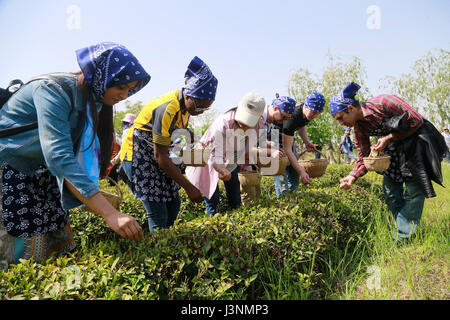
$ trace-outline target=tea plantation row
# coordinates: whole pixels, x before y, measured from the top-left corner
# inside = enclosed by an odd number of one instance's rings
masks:
[[[0,273],[0,298],[6,299],[213,299],[322,298],[326,257],[334,256],[356,245],[363,238],[372,215],[372,211],[384,206],[381,197],[381,186],[363,178],[348,192],[339,191],[339,179],[349,173],[350,166],[330,165],[325,175],[313,181],[309,186],[300,186],[296,192],[276,200],[272,178],[263,178],[262,197],[256,204],[231,211],[226,211],[225,193],[222,187],[221,202],[222,213],[212,217],[205,216],[204,204],[193,205],[181,191],[182,205],[179,219],[174,227],[151,235],[148,231],[144,207],[126,191],[121,210],[136,217],[144,228],[144,240],[138,243],[122,239],[110,230],[98,216],[79,209],[72,211],[72,226],[78,249],[73,255],[51,258],[42,263],[26,261]],[[297,295],[279,296],[280,283],[292,289]]]

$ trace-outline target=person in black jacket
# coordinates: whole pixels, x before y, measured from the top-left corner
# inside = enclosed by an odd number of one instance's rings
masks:
[[[371,149],[378,151],[383,151],[390,156],[390,167],[383,172],[383,189],[387,205],[393,214],[398,229],[394,234],[394,239],[400,242],[414,234],[421,219],[425,198],[436,197],[431,180],[442,185],[443,179],[441,169],[441,163],[445,154],[445,142],[443,137],[436,128],[413,108],[400,98],[394,95],[380,95],[362,102],[356,101],[355,96],[360,87],[358,84],[351,82],[338,94],[333,97],[330,103],[330,109],[333,116],[343,126],[354,127],[356,145],[358,149],[358,160],[352,172],[346,177],[340,180],[340,189],[348,189],[359,178],[367,172],[363,159],[371,154]],[[380,137],[374,146],[370,146],[370,136],[376,136]]]

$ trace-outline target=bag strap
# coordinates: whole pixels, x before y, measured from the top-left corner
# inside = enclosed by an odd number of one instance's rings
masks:
[[[62,88],[69,97],[72,109],[74,105],[74,99],[73,94],[71,89],[65,82],[61,80],[53,74],[47,74],[35,77],[26,83],[21,86],[14,94],[26,85],[34,81],[39,80],[49,79],[55,82],[62,87]],[[37,128],[38,126],[38,121],[32,123],[24,125],[14,127],[0,130],[0,138],[6,137]]]

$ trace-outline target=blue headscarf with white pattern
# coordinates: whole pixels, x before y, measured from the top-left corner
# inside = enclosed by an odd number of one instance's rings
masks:
[[[98,44],[80,49],[76,51],[78,63],[86,79],[88,85],[93,91],[98,99],[103,100],[104,94],[107,88],[114,87],[137,80],[139,82],[129,92],[129,96],[133,95],[144,87],[149,82],[151,78],[133,54],[125,46],[111,42],[103,42]]]
[[[184,87],[186,95],[190,96],[194,98],[211,100],[215,100],[216,91],[217,89],[218,81],[212,73],[208,66],[199,58],[196,55],[189,64],[185,73],[185,77],[187,80],[185,87]]]
[[[295,100],[287,96],[282,96],[280,97],[278,93],[276,93],[276,97],[272,102],[272,106],[278,106],[279,109],[284,112],[289,114],[293,114],[295,109],[296,104]]]
[[[333,115],[339,112],[346,110],[348,107],[348,105],[354,105],[357,101],[356,99],[355,101],[355,96],[358,91],[361,87],[357,84],[353,82],[351,82],[345,86],[341,93],[338,94],[333,97],[330,103],[330,110],[332,114]]]
[[[322,112],[324,108],[325,104],[325,99],[323,95],[319,93],[315,92],[310,94],[306,97],[306,98],[304,103],[306,107],[314,111]]]

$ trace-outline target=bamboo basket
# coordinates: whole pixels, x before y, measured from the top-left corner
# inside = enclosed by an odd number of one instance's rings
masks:
[[[323,153],[319,151],[319,153],[325,158],[323,159],[318,159],[300,160],[298,161],[299,165],[303,167],[310,178],[315,178],[320,177],[324,174],[329,163],[328,159],[327,159]],[[308,151],[304,151],[298,156],[300,157]]]
[[[273,168],[269,167],[271,166],[266,167],[266,166],[260,168],[261,175],[266,176],[277,176],[282,174],[285,172],[286,168],[290,163],[288,158],[287,156],[283,156],[280,160],[279,158],[278,170],[275,172],[273,172]]]
[[[241,185],[245,187],[250,186],[255,186],[260,185],[261,179],[262,177],[260,172],[258,171],[244,171],[238,173],[238,178]]]
[[[390,156],[380,155],[380,153],[372,149],[370,154],[369,157],[365,157],[363,158],[364,164],[367,170],[370,171],[382,172],[388,169],[390,165]]]
[[[104,178],[111,181],[114,183],[116,190],[116,194],[111,193],[104,190],[100,190],[100,192],[111,204],[114,208],[118,209],[121,203],[122,203],[123,195],[122,191],[121,190],[116,181],[109,177]]]
[[[183,164],[187,166],[198,167],[202,167],[206,166],[210,157],[211,151],[211,149],[191,149],[189,150],[181,150],[180,152],[180,156],[182,159]]]

